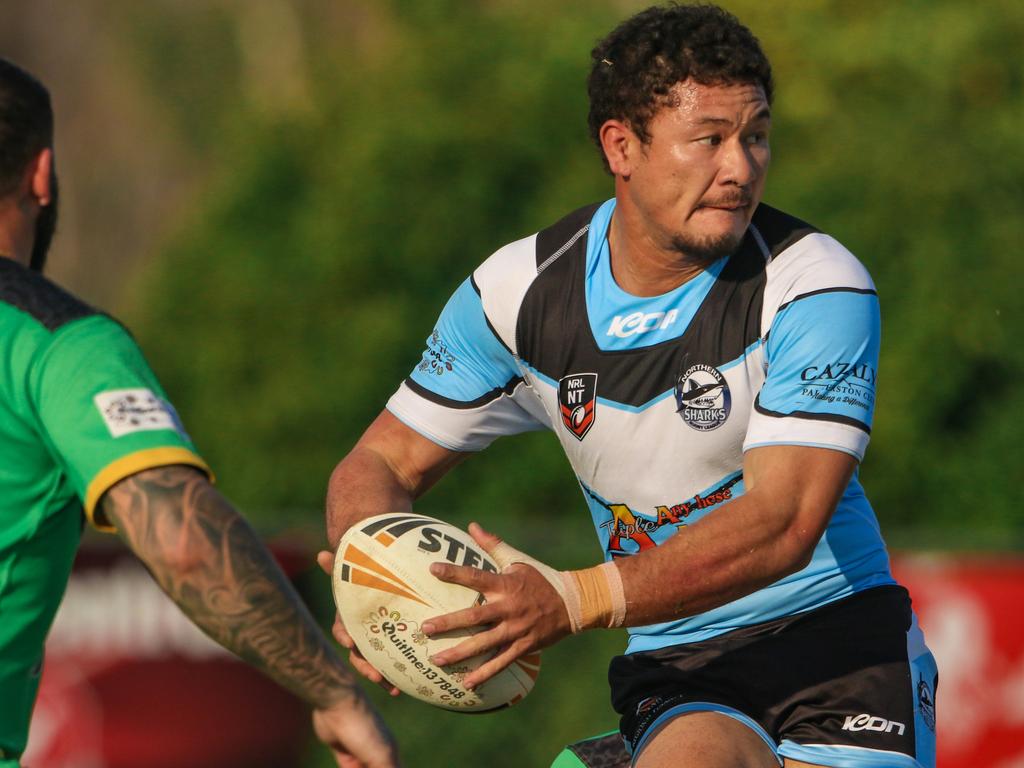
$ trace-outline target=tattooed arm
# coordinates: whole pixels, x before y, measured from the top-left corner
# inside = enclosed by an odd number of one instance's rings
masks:
[[[198,470],[181,465],[144,470],[117,483],[104,495],[99,511],[112,523],[171,599],[210,637],[300,696],[315,708],[314,721],[318,737],[334,749],[338,765],[396,766],[395,748],[389,733],[279,567],[247,522]]]

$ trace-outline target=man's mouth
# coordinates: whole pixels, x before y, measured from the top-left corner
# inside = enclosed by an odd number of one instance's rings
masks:
[[[750,200],[742,200],[738,201],[725,201],[701,203],[700,208],[709,208],[717,210],[736,211],[746,209],[750,204]]]

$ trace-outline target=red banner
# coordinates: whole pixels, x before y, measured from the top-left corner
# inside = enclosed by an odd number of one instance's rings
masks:
[[[141,564],[123,548],[84,548],[77,558],[68,589],[48,639],[44,669],[23,763],[28,768],[269,768],[298,765],[311,730],[307,706],[250,667],[242,663],[200,632],[158,588]],[[293,555],[282,553],[286,570]]]
[[[1016,559],[905,556],[894,561],[895,576],[909,589],[927,643],[936,658],[939,670],[937,702],[938,768],[1024,768],[1024,609],[1024,561]]]
[[[24,764],[31,768],[253,768],[298,764],[309,732],[307,708],[263,676],[233,658],[199,632],[161,592],[141,566],[126,551],[88,550],[81,552],[47,647],[47,659]],[[897,578],[909,588],[928,644],[938,660],[940,679],[937,701],[938,768],[1024,768],[1024,564],[1024,560],[902,556],[893,562]],[[284,558],[305,564],[312,559],[294,552]]]

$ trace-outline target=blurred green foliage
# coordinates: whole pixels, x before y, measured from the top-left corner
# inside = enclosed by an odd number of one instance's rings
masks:
[[[311,2],[298,5],[310,97],[302,108],[270,113],[245,99],[235,31],[216,14],[193,26],[150,22],[138,39],[138,64],[174,119],[216,169],[215,182],[144,282],[126,315],[225,490],[267,530],[298,526],[318,531],[326,477],[414,364],[446,298],[477,263],[505,243],[534,232],[575,207],[611,195],[611,185],[586,134],[585,80],[592,44],[639,4],[601,2],[559,9],[542,2],[357,2],[332,10]],[[885,529],[921,537],[944,530],[962,546],[1022,544],[1020,433],[1024,423],[1022,279],[1024,160],[1018,141],[1024,109],[1024,5],[1006,0],[971,5],[953,0],[758,3],[726,2],[761,38],[777,71],[773,160],[766,200],[834,234],[867,264],[881,292],[884,332],[876,428],[861,475]],[[495,765],[546,765],[560,744],[615,725],[604,687],[605,660],[623,644],[620,635],[575,638],[547,652],[537,692],[511,712],[470,720],[405,701],[384,704],[413,765],[470,765],[484,756]],[[506,440],[462,466],[423,500],[420,510],[461,524],[477,516],[527,550],[567,568],[596,560],[588,515],[558,444],[543,434]],[[186,54],[207,47],[220,52],[198,65]]]

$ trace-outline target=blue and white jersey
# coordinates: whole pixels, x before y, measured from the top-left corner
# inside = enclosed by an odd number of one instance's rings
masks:
[[[461,285],[442,312],[419,365],[387,403],[394,416],[438,444],[457,451],[479,451],[499,436],[544,428],[556,434],[578,478],[606,559],[625,557],[661,543],[743,492],[742,455],[749,448],[772,445],[812,445],[863,457],[872,421],[880,332],[878,300],[871,279],[860,262],[833,238],[765,204],[759,206],[740,248],[677,289],[657,297],[635,297],[623,291],[612,278],[606,234],[614,207],[614,200],[577,210],[550,228],[498,250]],[[630,628],[629,653],[705,639],[731,630],[809,610],[871,587],[893,583],[877,520],[855,475],[806,568],[763,589],[705,613],[662,624]]]

